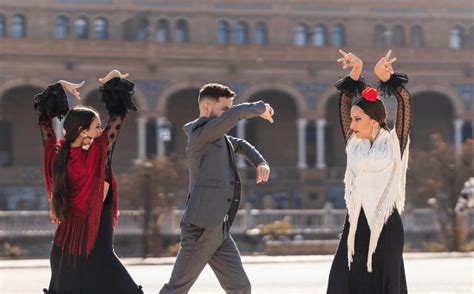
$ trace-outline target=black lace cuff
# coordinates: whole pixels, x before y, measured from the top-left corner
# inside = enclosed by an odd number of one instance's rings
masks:
[[[391,76],[389,80],[385,82],[379,81],[378,88],[381,93],[386,97],[393,95],[395,90],[396,92],[397,87],[402,86],[404,87],[408,82],[408,76],[405,74],[396,72],[391,75]]]
[[[100,87],[100,91],[102,95],[101,100],[104,103],[109,115],[114,115],[121,116],[125,117],[129,110],[137,111],[138,110],[134,103],[132,98],[134,91],[134,84],[128,80],[115,77]]]
[[[362,91],[366,88],[365,78],[361,76],[357,81],[353,80],[350,76],[344,76],[346,77],[341,77],[334,85],[339,91],[343,91],[349,93],[353,95],[358,94],[360,95]]]
[[[40,113],[39,122],[42,123],[48,121],[54,117],[61,119],[68,113],[69,107],[67,97],[65,92],[63,88],[60,83],[56,83],[47,87],[43,92],[36,95],[33,100],[35,110]]]

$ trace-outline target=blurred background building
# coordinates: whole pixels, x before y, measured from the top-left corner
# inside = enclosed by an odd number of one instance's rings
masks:
[[[331,1],[309,0],[282,1],[260,0],[181,0],[177,1],[141,0],[0,0],[0,210],[47,210],[42,173],[42,148],[32,101],[34,95],[59,79],[87,82],[80,92],[84,103],[98,108],[105,118],[105,110],[99,102],[98,79],[114,67],[129,74],[136,85],[135,98],[141,111],[129,114],[116,149],[114,163],[119,173],[128,174],[135,159],[165,158],[174,154],[184,158],[186,141],[182,125],[198,116],[197,92],[204,83],[219,82],[229,86],[238,93],[235,103],[263,99],[272,104],[276,111],[275,124],[271,125],[257,119],[242,122],[230,133],[246,139],[262,151],[272,168],[271,182],[256,186],[253,169],[240,158],[239,165],[245,184],[245,201],[257,208],[321,208],[327,201],[337,208],[344,208],[342,177],[344,173],[345,154],[338,116],[338,94],[332,83],[345,73],[337,62],[339,48],[353,52],[363,59],[365,76],[373,86],[377,82],[372,70],[377,60],[391,47],[398,60],[394,67],[410,76],[408,87],[413,96],[413,113],[412,150],[431,150],[430,134],[438,133],[456,150],[460,150],[464,141],[473,137],[473,64],[474,30],[472,1],[406,1]],[[392,126],[396,108],[395,99],[386,100]],[[176,207],[183,208],[187,185],[183,184]]]

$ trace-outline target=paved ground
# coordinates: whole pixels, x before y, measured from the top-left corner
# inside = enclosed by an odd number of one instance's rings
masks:
[[[298,293],[325,293],[326,284],[332,258],[331,256],[291,256],[279,257],[257,256],[243,257],[247,273],[252,282],[253,288],[253,293],[285,294]],[[405,264],[410,294],[463,294],[474,293],[474,254],[419,254],[407,253],[405,257]],[[0,293],[41,293],[41,289],[48,285],[50,275],[48,260],[24,260],[18,261],[0,260]],[[162,284],[166,282],[169,277],[174,259],[170,258],[142,259],[122,259],[129,271],[136,281],[143,285],[145,293],[157,293]],[[206,267],[194,286],[190,293],[223,293],[217,281],[210,268]]]

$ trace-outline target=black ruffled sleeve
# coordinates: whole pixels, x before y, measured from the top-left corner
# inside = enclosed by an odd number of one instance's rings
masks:
[[[129,110],[137,111],[137,108],[134,104],[132,98],[134,91],[134,84],[128,80],[115,77],[100,87],[100,91],[102,95],[101,99],[104,103],[107,110],[110,116],[121,116],[125,117]]]
[[[379,90],[385,97],[394,96],[397,101],[397,115],[395,127],[396,131],[400,144],[400,148],[402,155],[408,143],[409,134],[411,126],[411,96],[405,86],[408,82],[408,76],[399,72],[392,74],[389,80],[385,82],[380,81],[378,86]]]
[[[49,139],[57,140],[52,127],[52,119],[55,117],[61,119],[69,112],[69,107],[67,97],[65,92],[61,84],[57,83],[47,87],[43,92],[36,95],[33,100],[33,104],[34,108],[39,114],[39,123],[44,144]]]
[[[378,89],[384,96],[388,97],[395,94],[397,92],[397,88],[401,86],[401,87],[405,87],[405,86],[408,82],[408,76],[405,74],[396,72],[391,75],[391,76],[389,80],[385,82],[379,81]]]
[[[354,97],[360,95],[362,91],[366,88],[366,84],[364,78],[361,76],[359,80],[355,81],[350,76],[346,76],[341,78],[335,83],[335,87],[340,91],[339,108],[340,118],[340,122],[344,138],[346,142],[351,136],[350,129],[351,119],[350,112],[352,105],[352,101]]]
[[[111,164],[114,148],[125,118],[129,110],[137,111],[138,110],[133,101],[134,85],[131,81],[117,77],[110,80],[102,86],[100,87],[101,97],[101,101],[104,103],[109,115],[108,122],[105,131],[108,139],[107,156],[106,179],[110,181],[111,177]]]
[[[361,76],[357,81],[352,79],[350,76],[344,76],[339,79],[334,85],[339,91],[344,92],[345,92],[352,95],[353,96],[357,96],[354,94],[359,94],[359,96],[366,87],[365,78]]]
[[[68,100],[65,92],[63,88],[60,83],[56,83],[47,87],[43,92],[36,95],[33,100],[34,104],[34,109],[40,114],[39,119],[39,123],[52,119],[53,117],[57,117],[61,119],[66,115],[69,110]]]

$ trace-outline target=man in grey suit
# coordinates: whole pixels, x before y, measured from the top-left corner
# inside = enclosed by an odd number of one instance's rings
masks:
[[[222,288],[228,293],[236,294],[251,293],[251,285],[243,267],[237,247],[229,232],[239,207],[241,190],[241,183],[235,164],[234,153],[241,154],[257,168],[257,183],[266,182],[269,177],[270,168],[260,153],[246,141],[225,134],[242,119],[260,117],[272,123],[273,110],[271,106],[263,102],[247,103],[232,106],[235,93],[227,87],[219,84],[207,84],[202,87],[199,93],[199,118],[186,124],[183,128],[188,138],[186,150],[189,163],[189,192],[187,204],[181,223],[181,246],[169,282],[163,286],[160,293],[187,293],[208,263],[216,275]]]

